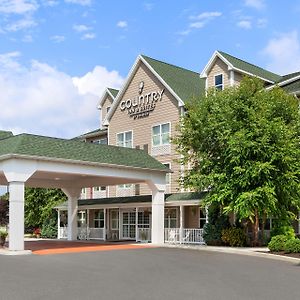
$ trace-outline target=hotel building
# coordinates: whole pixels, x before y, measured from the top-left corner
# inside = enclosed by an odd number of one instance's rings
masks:
[[[99,100],[98,106],[101,121],[100,128],[77,137],[86,143],[106,144],[139,149],[145,151],[172,170],[172,173],[166,175],[165,208],[165,241],[188,243],[203,243],[202,233],[204,224],[208,221],[205,208],[200,206],[201,200],[205,194],[185,191],[179,185],[179,179],[185,168],[178,161],[179,157],[175,145],[171,143],[171,138],[176,135],[177,127],[181,117],[185,112],[185,102],[204,93],[209,88],[214,87],[221,90],[239,83],[245,75],[259,77],[268,89],[277,84],[290,93],[299,96],[300,92],[300,72],[283,76],[273,73],[221,51],[216,51],[208,62],[201,74],[142,55],[138,56],[122,88],[118,90],[107,88]],[[115,186],[105,186],[87,187],[82,190],[81,198],[78,202],[78,238],[84,239],[151,241],[151,191],[146,184],[124,184]],[[63,205],[58,208],[59,214],[59,238],[66,238],[66,207]],[[295,230],[299,233],[299,222],[295,222]],[[267,225],[267,231],[272,226],[271,221]]]

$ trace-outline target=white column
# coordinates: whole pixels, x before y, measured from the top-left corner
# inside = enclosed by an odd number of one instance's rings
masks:
[[[57,238],[60,239],[61,239],[60,232],[60,210],[59,209],[57,210],[58,216],[58,226],[57,224],[58,228],[56,229],[58,229]]]
[[[121,216],[121,210],[119,207],[119,215],[118,213],[119,219],[119,241],[121,239],[122,235],[122,231]]]
[[[24,250],[24,182],[10,182],[9,185],[9,250],[20,251]]]
[[[105,242],[106,239],[106,213],[107,211],[105,207],[104,209],[104,229],[103,236],[104,234],[103,238]]]
[[[68,230],[67,239],[71,241],[73,240],[77,240],[77,222],[78,202],[79,197],[80,199],[81,188],[64,188],[63,191],[67,196],[68,198]]]
[[[135,226],[136,224],[135,228],[136,236],[136,243],[138,240],[138,207],[136,207],[135,224],[136,222]]]
[[[180,243],[182,243],[184,235],[184,223],[183,225],[184,221],[184,206],[182,205],[180,205],[180,231],[179,233]]]
[[[152,243],[155,244],[163,244],[164,242],[164,200],[165,184],[154,184],[148,183],[152,191]]]

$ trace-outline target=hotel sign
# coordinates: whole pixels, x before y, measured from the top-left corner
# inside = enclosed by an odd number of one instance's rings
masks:
[[[121,111],[125,111],[127,110],[128,115],[135,120],[149,116],[150,113],[154,111],[157,102],[162,100],[162,96],[164,92],[164,89],[143,94],[144,82],[142,81],[139,85],[139,95],[127,100],[122,100],[120,104],[120,109]]]

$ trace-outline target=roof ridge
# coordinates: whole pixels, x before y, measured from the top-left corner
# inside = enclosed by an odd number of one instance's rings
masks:
[[[172,67],[175,67],[182,70],[194,73],[200,75],[200,73],[195,71],[193,71],[189,69],[175,65],[164,61],[159,60],[143,54],[140,55],[144,58],[148,58],[160,63],[162,63],[168,65]]]
[[[220,54],[224,54],[229,56],[233,58],[241,61],[245,63],[255,67],[261,69],[274,75],[282,77],[282,75],[275,73],[264,68],[254,64],[243,59],[241,59],[226,52],[219,50],[216,51],[220,53]]]

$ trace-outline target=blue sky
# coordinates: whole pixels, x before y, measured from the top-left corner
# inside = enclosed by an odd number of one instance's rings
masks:
[[[281,74],[300,70],[300,22],[300,0],[285,0],[197,1],[141,1],[129,0],[125,1],[77,0],[0,0],[0,85],[1,91],[0,129],[14,130],[14,133],[27,132],[68,138],[99,127],[99,114],[96,108],[99,97],[106,86],[118,88],[122,86],[127,74],[138,54],[142,53],[167,62],[201,72],[213,52],[218,49]]]

